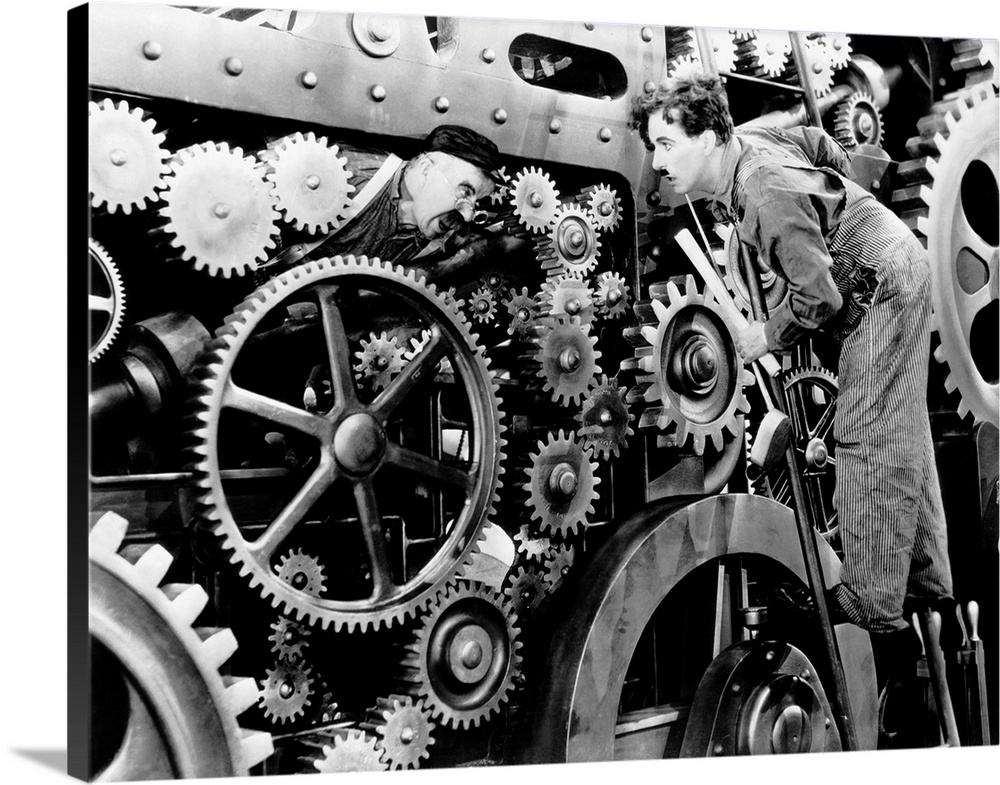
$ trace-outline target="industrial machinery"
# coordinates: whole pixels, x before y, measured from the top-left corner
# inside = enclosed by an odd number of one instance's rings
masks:
[[[889,723],[876,693],[868,634],[848,623],[833,629],[846,684],[838,687],[813,620],[778,601],[784,591],[809,586],[787,468],[754,466],[747,458],[766,411],[760,387],[736,355],[732,322],[673,239],[684,229],[701,234],[738,307],[750,312],[748,285],[727,238],[698,199],[690,208],[661,181],[628,117],[633,99],[694,61],[723,74],[737,124],[823,124],[855,157],[855,173],[925,241],[934,269],[935,338],[929,394],[959,603],[981,608],[961,657],[948,665],[962,744],[996,743],[996,684],[981,686],[976,673],[997,661],[998,165],[996,42],[857,35],[124,4],[80,8],[89,18],[90,595],[94,698],[86,777],[108,780],[818,751],[940,743],[933,695],[902,726]],[[406,267],[364,250],[275,268],[270,263],[350,222],[358,198],[347,150],[382,150],[407,159],[440,123],[465,125],[494,139],[506,161],[497,189],[481,203],[465,244],[435,247]],[[834,348],[818,339],[783,359],[782,380],[814,529],[812,546],[828,583],[839,570],[832,415],[837,395]],[[785,296],[782,280],[764,270],[763,287],[772,305]],[[855,736],[845,738],[837,711],[847,702]]]

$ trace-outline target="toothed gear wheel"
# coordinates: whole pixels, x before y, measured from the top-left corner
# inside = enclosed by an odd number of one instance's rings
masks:
[[[93,363],[108,349],[115,339],[122,325],[125,309],[125,294],[120,273],[110,257],[102,246],[91,238],[89,242],[90,285],[89,300],[91,345],[89,351],[89,362]]]
[[[670,58],[676,58],[691,54],[695,52],[697,46],[694,28],[680,27],[668,27],[665,29],[666,47],[666,51]]]
[[[629,287],[623,278],[616,273],[604,272],[597,278],[597,289],[595,297],[595,302],[599,314],[605,318],[616,319],[625,314],[628,310],[629,301],[628,297]]]
[[[280,617],[278,621],[270,625],[272,632],[268,639],[272,643],[271,652],[277,654],[280,659],[296,662],[303,656],[304,649],[308,646],[311,630],[299,623],[287,617]]]
[[[520,670],[521,656],[517,615],[502,595],[487,586],[466,581],[458,581],[448,585],[420,622],[403,660],[403,672],[410,695],[423,700],[433,719],[454,729],[476,727],[499,710],[508,699]]]
[[[596,347],[597,337],[590,335],[590,324],[581,324],[579,317],[550,317],[534,328],[535,336],[532,340],[538,346],[532,359],[540,366],[535,375],[543,380],[543,389],[552,393],[552,400],[564,406],[579,404],[580,400],[596,383],[596,376],[602,372],[596,361],[603,355]]]
[[[155,132],[155,122],[138,107],[132,108],[123,100],[116,104],[107,97],[99,103],[90,102],[88,127],[89,149],[89,187],[94,208],[104,207],[110,214],[120,210],[127,215],[134,209],[141,210],[146,208],[146,201],[155,202],[159,200],[158,190],[165,187],[164,177],[171,170],[167,162],[171,154],[162,146],[166,135]]]
[[[332,744],[323,745],[321,757],[311,759],[314,767],[319,773],[385,771],[389,765],[383,760],[384,754],[377,746],[377,738],[357,729],[348,729],[335,735]]]
[[[730,31],[733,35],[734,41],[738,42],[749,41],[755,37],[756,31],[752,29],[731,29]]]
[[[971,39],[957,39],[953,43],[954,56],[950,64],[954,71],[966,74],[965,87],[983,84],[990,83],[995,90],[1000,88],[1000,43],[995,39],[991,40]]]
[[[652,352],[637,351],[638,367],[650,376],[637,375],[637,381],[650,386],[642,391],[642,397],[649,405],[639,419],[640,427],[665,431],[674,426],[676,446],[683,448],[689,439],[696,454],[703,456],[707,439],[721,452],[724,448],[724,431],[739,437],[743,432],[737,420],[738,414],[750,411],[742,388],[753,382],[753,376],[745,370],[736,349],[736,330],[724,317],[723,312],[710,293],[699,294],[693,276],[686,277],[684,294],[671,280],[662,291],[656,286],[651,287],[651,305],[657,320],[656,325],[642,325],[641,334],[653,348]]]
[[[472,318],[481,323],[490,323],[494,320],[496,312],[496,300],[493,292],[485,286],[475,291],[471,296],[469,310]]]
[[[542,285],[542,290],[538,298],[540,305],[540,315],[547,316],[579,317],[581,324],[592,324],[595,313],[593,298],[588,281],[569,275],[563,274],[546,280]]]
[[[791,52],[791,43],[788,33],[784,31],[756,30],[753,38],[738,45],[737,50],[741,64],[749,64],[751,72],[763,77],[769,77],[774,78],[779,76],[786,70],[786,60]]]
[[[325,577],[322,565],[316,557],[305,553],[300,549],[284,554],[276,569],[277,578],[284,583],[295,589],[313,597],[320,597],[325,589]]]
[[[298,230],[312,233],[329,232],[339,227],[350,212],[352,201],[350,194],[356,189],[348,182],[353,173],[347,170],[347,160],[339,156],[338,145],[329,145],[326,137],[317,138],[313,131],[305,134],[298,132],[273,142],[257,156],[264,163],[265,179],[274,185],[273,196],[284,221]]]
[[[355,370],[355,378],[359,380],[370,379],[373,391],[377,392],[386,388],[404,367],[405,352],[403,348],[398,346],[396,336],[389,337],[384,330],[381,334],[370,333],[368,341],[361,339],[362,350],[354,353],[358,361]]]
[[[299,717],[304,716],[305,710],[311,703],[311,697],[313,693],[313,683],[311,669],[303,665],[296,665],[286,661],[278,661],[274,667],[266,670],[266,678],[261,682],[262,692],[259,701],[265,717],[275,724],[293,721]]]
[[[236,718],[258,701],[258,689],[253,679],[220,675],[220,670],[237,649],[237,641],[229,628],[199,628],[192,626],[210,599],[202,587],[195,584],[162,584],[174,558],[159,544],[123,545],[129,522],[115,513],[105,513],[89,533],[89,618],[92,665],[107,695],[117,681],[128,696],[128,707],[122,707],[122,716],[127,716],[124,740],[110,762],[94,759],[91,764],[102,768],[90,777],[107,781],[243,776],[274,752],[270,733],[241,729]],[[104,724],[94,724],[95,731],[100,735]]]
[[[520,294],[512,294],[511,298],[504,303],[510,316],[510,323],[507,329],[507,333],[512,336],[516,334],[522,338],[529,338],[540,312],[540,306],[536,299],[530,295],[527,287],[523,287]]]
[[[724,247],[723,254],[725,270],[724,281],[736,305],[748,316],[752,314],[752,307],[749,290],[744,271],[739,255],[739,244],[738,236],[731,225],[719,225],[718,231],[724,238]],[[757,267],[760,272],[760,280],[765,302],[769,313],[773,313],[790,295],[788,283],[771,269],[760,264],[760,260],[756,258],[756,252],[749,246],[744,250],[755,258]]]
[[[165,205],[158,211],[167,222],[162,231],[175,235],[169,242],[184,261],[193,261],[196,270],[206,269],[210,275],[229,278],[234,272],[240,276],[257,268],[257,262],[267,260],[267,250],[277,248],[274,237],[280,232],[277,223],[280,214],[274,208],[271,183],[265,181],[253,157],[245,156],[239,147],[230,149],[227,143],[206,143],[184,149],[172,158],[166,188],[160,196]]]
[[[196,396],[195,454],[201,519],[249,582],[281,612],[336,631],[388,627],[421,610],[474,557],[501,484],[504,432],[494,377],[455,303],[404,269],[374,260],[336,257],[309,262],[277,276],[256,290],[227,320],[203,354]],[[220,442],[228,437],[219,422],[224,409],[244,412],[315,440],[318,459],[297,494],[256,539],[248,539],[231,509],[222,478]],[[332,366],[333,407],[327,413],[311,413],[303,409],[298,390],[289,390],[287,402],[233,382],[249,371],[239,361],[242,350],[264,319],[305,298],[319,303],[326,353]],[[370,595],[364,598],[333,596],[329,588],[318,598],[281,580],[272,564],[284,540],[309,518],[310,511],[335,481],[344,489],[344,479],[353,486],[358,526],[364,538]],[[341,304],[355,301],[362,289],[386,302],[405,306],[432,331],[428,345],[370,405],[359,399],[345,347],[348,339]],[[398,444],[384,429],[401,402],[442,358],[449,359],[456,375],[452,395],[466,396],[469,422],[469,464],[442,461]],[[410,560],[407,575],[396,574],[378,507],[375,474],[385,465],[448,492],[446,499],[456,506],[453,524],[436,535],[437,547],[426,548],[426,562]],[[306,367],[320,358],[300,357]]]
[[[591,452],[570,432],[566,434],[560,429],[557,435],[549,433],[547,442],[537,442],[537,452],[531,454],[532,465],[524,470],[530,481],[523,486],[528,494],[532,520],[538,520],[538,529],[543,533],[565,536],[576,532],[578,527],[587,523],[587,516],[595,513],[593,502],[600,497],[596,490],[600,480],[596,473],[597,465],[591,459]]]
[[[545,578],[538,568],[519,566],[516,571],[509,572],[505,580],[504,594],[519,617],[527,618],[540,606],[547,596],[547,584]]]
[[[872,96],[865,92],[857,92],[839,102],[834,112],[834,136],[846,149],[851,150],[864,143],[881,147],[884,136],[884,124],[882,116]]]
[[[626,387],[618,388],[612,384],[605,375],[583,401],[583,407],[576,417],[580,424],[577,434],[583,438],[585,445],[593,450],[595,457],[607,459],[613,454],[618,458],[620,448],[626,447],[628,437],[634,434],[629,424],[635,417],[629,413],[625,398]]]
[[[697,54],[692,53],[671,59],[667,65],[667,72],[668,78],[681,78],[698,70],[701,68],[701,60]]]
[[[712,47],[716,66],[719,73],[730,73],[735,71],[737,58],[736,43],[733,31],[721,28],[712,28],[708,30],[708,39]]]
[[[551,555],[545,564],[545,578],[550,592],[557,587],[562,580],[569,572],[575,562],[575,549],[571,546],[563,544],[553,550]]]
[[[410,695],[392,695],[387,698],[379,698],[375,707],[369,709],[365,729],[378,737],[377,746],[383,750],[383,757],[390,770],[419,768],[421,759],[428,759],[430,754],[429,746],[435,743],[432,733],[435,727],[429,712],[420,701],[415,702]]]
[[[826,42],[821,38],[816,39],[805,39],[805,54],[808,66],[810,70],[813,92],[816,97],[822,97],[832,91],[834,69],[830,60]]]
[[[929,157],[912,162],[908,175],[912,184],[907,190],[917,192],[916,209],[903,217],[925,244],[930,258],[934,323],[941,342],[934,352],[935,360],[948,365],[945,389],[961,393],[957,412],[963,417],[971,412],[976,421],[1000,422],[996,341],[998,330],[998,240],[995,204],[998,190],[998,148],[1000,141],[998,126],[998,99],[990,86],[964,91],[942,107],[943,121],[927,126],[928,141],[940,152],[937,160]]]
[[[850,35],[839,33],[820,33],[818,35],[825,45],[827,58],[831,66],[834,71],[844,68],[850,63],[851,59],[852,48]]]
[[[496,184],[490,195],[491,204],[496,205],[502,205],[507,199],[510,194],[511,186],[510,187],[511,177],[505,173],[506,167],[505,166],[496,171],[502,183]]]
[[[617,195],[616,191],[604,184],[600,184],[589,190],[586,195],[588,214],[593,223],[600,231],[613,232],[621,221],[622,211],[621,202]]]
[[[555,220],[560,203],[558,199],[559,193],[549,176],[538,168],[530,167],[520,172],[510,188],[511,204],[515,215],[521,224],[534,233],[545,232]]]
[[[600,243],[596,226],[592,221],[588,212],[584,211],[577,203],[561,205],[546,236],[538,240],[536,244],[538,258],[542,268],[552,275],[561,269],[565,274],[577,277],[584,277],[596,266],[600,253]]]
[[[549,538],[541,535],[536,535],[532,532],[530,524],[523,524],[513,538],[517,544],[517,551],[530,561],[543,561],[551,552],[553,547]]]

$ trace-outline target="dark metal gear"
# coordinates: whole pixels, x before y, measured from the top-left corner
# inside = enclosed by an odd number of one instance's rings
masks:
[[[544,281],[538,298],[540,305],[540,315],[547,316],[579,317],[581,324],[591,324],[594,318],[595,312],[593,296],[588,281],[565,274],[561,274]]]
[[[304,264],[271,279],[248,298],[218,331],[203,356],[194,432],[201,519],[251,583],[277,607],[301,620],[350,631],[391,625],[423,609],[474,555],[501,483],[504,430],[492,373],[456,304],[416,278],[415,274],[374,260],[337,257]],[[319,458],[296,495],[256,539],[248,539],[229,505],[221,472],[219,446],[226,436],[219,423],[223,409],[243,412],[315,440]],[[301,401],[288,402],[235,384],[232,374],[248,341],[269,314],[302,297],[319,303],[325,348],[332,371],[333,406],[328,413],[312,413],[301,408]],[[364,539],[369,596],[360,598],[327,591],[317,597],[280,579],[272,563],[285,540],[307,519],[315,504],[335,481],[347,481],[353,488],[360,532]],[[362,291],[408,307],[433,333],[427,346],[370,405],[359,400],[345,347],[347,341],[342,308]],[[438,460],[396,443],[384,430],[398,405],[445,356],[456,374],[454,394],[466,397],[470,423],[469,463]],[[410,572],[399,576],[394,570],[375,491],[374,476],[385,465],[446,489],[459,502],[453,523],[427,544],[426,561],[410,562]]]
[[[537,348],[531,360],[539,367],[535,375],[543,381],[543,389],[551,392],[552,400],[565,406],[578,404],[582,396],[596,384],[596,375],[602,372],[596,361],[603,354],[596,349],[597,337],[590,334],[591,325],[581,323],[579,317],[549,317],[533,329],[536,336],[532,339]]]
[[[496,297],[494,293],[490,288],[483,286],[477,290],[470,296],[469,311],[471,318],[481,323],[492,323],[496,316]]]
[[[511,177],[507,175],[505,166],[498,169],[497,174],[502,182],[494,186],[494,190],[490,194],[490,200],[492,205],[501,205],[505,203],[510,195],[510,188]]]
[[[846,149],[851,150],[863,144],[875,145],[881,147],[884,136],[884,121],[873,97],[864,91],[854,93],[838,103],[834,113],[834,136]]]
[[[1000,88],[1000,43],[995,39],[991,40],[973,39],[957,39],[952,42],[954,55],[950,63],[952,69],[957,72],[965,74],[965,86],[969,87],[980,84],[991,83],[995,90]]]
[[[109,761],[94,760],[91,764],[102,768],[90,775],[103,782],[196,777],[244,776],[273,752],[271,734],[240,728],[236,718],[258,700],[258,690],[253,678],[222,677],[220,670],[238,648],[236,639],[229,628],[198,628],[192,626],[208,601],[208,595],[199,584],[162,584],[174,559],[160,544],[122,546],[128,526],[126,519],[108,512],[92,527],[89,537],[89,618],[92,661],[107,695],[118,685],[127,703],[115,716],[128,716],[120,744]],[[93,724],[99,735],[106,724]]]
[[[125,294],[122,280],[117,267],[102,246],[91,238],[88,245],[89,252],[90,276],[89,309],[91,317],[91,337],[89,353],[89,360],[92,364],[108,349],[116,337],[123,321],[125,309]]]
[[[304,649],[308,646],[311,629],[287,617],[283,616],[270,625],[272,632],[268,639],[272,642],[271,652],[277,654],[278,658],[294,662],[298,661],[303,655]]]
[[[384,752],[377,748],[377,738],[358,729],[347,729],[334,733],[331,744],[323,744],[321,754],[306,759],[319,773],[384,771],[388,769],[388,763],[384,761]]]
[[[275,724],[293,721],[304,715],[305,710],[311,703],[314,682],[311,669],[303,664],[294,664],[286,660],[279,660],[274,667],[267,669],[265,679],[261,681],[262,692],[259,701],[265,717]]]
[[[529,618],[534,610],[538,608],[545,599],[548,592],[548,586],[540,567],[530,565],[518,567],[516,571],[511,571],[505,580],[504,594],[509,600],[519,618]]]
[[[523,287],[520,294],[512,294],[509,300],[504,302],[510,317],[510,323],[507,329],[508,334],[512,336],[516,334],[521,338],[525,338],[529,336],[535,324],[540,312],[540,306],[536,298],[531,296],[527,287]]]
[[[601,482],[596,473],[597,465],[591,461],[591,452],[571,433],[564,434],[561,429],[557,435],[550,433],[547,442],[537,442],[538,451],[531,455],[532,465],[524,470],[530,481],[523,486],[528,493],[532,519],[538,521],[539,531],[565,536],[576,532],[579,525],[586,525],[588,515],[594,515],[593,501],[600,497],[595,488]]]
[[[517,175],[510,189],[510,203],[519,222],[533,233],[545,232],[555,220],[560,204],[558,199],[559,193],[549,176],[539,169],[531,167],[523,170]]]
[[[625,398],[626,388],[619,388],[611,383],[606,375],[601,377],[597,386],[584,398],[582,409],[575,418],[581,423],[576,433],[584,438],[585,445],[593,449],[595,457],[607,459],[613,454],[618,458],[620,448],[626,447],[628,437],[634,434],[629,424],[635,417],[629,413]]]
[[[615,319],[627,313],[629,304],[628,294],[629,288],[624,279],[616,273],[606,272],[599,275],[597,282],[597,288],[594,300],[599,315],[609,319]]]
[[[752,30],[752,36],[737,43],[737,66],[740,71],[763,78],[767,77],[774,78],[782,75],[786,68],[786,61],[791,53],[791,43],[788,33],[784,31],[760,30]]]
[[[429,758],[430,752],[429,747],[436,742],[432,734],[435,727],[430,714],[421,701],[414,701],[410,695],[391,695],[387,698],[379,698],[376,705],[367,711],[367,722],[362,725],[363,730],[378,737],[377,745],[383,752],[383,759],[391,769],[419,769],[421,760]]]
[[[322,595],[325,589],[325,577],[322,564],[314,556],[304,553],[300,548],[283,555],[276,569],[277,578],[294,589],[313,597],[318,597]]]
[[[500,706],[508,700],[520,667],[517,615],[502,595],[482,584],[458,581],[448,585],[421,620],[412,640],[407,645],[401,675],[409,695],[421,699],[433,718],[454,729],[475,727],[500,710]]]
[[[597,226],[590,217],[578,204],[571,203],[559,206],[546,236],[536,242],[537,257],[547,274],[554,275],[561,271],[568,275],[583,278],[595,267],[600,256],[600,243]]]
[[[550,591],[556,588],[561,581],[568,574],[574,563],[576,554],[575,548],[566,544],[561,544],[553,549],[552,553],[545,563],[545,578]]]

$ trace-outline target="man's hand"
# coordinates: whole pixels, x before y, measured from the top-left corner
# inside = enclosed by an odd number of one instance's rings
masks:
[[[760,358],[769,351],[766,341],[763,322],[753,321],[744,329],[737,334],[737,349],[746,364]]]

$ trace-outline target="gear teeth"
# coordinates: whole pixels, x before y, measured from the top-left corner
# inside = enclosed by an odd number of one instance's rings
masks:
[[[196,584],[169,584],[163,586],[161,590],[172,602],[179,621],[187,626],[192,626],[198,617],[207,605],[209,598],[204,588]]]
[[[228,628],[205,627],[194,629],[202,641],[202,651],[207,660],[213,664],[215,670],[221,668],[232,656],[238,648],[238,644],[232,630]]]
[[[238,716],[258,702],[260,692],[255,681],[248,677],[240,677],[224,676],[223,679],[226,686],[226,700],[228,708],[233,716]]]

